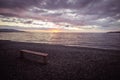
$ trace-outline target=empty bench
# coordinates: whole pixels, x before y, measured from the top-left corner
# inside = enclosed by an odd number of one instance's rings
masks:
[[[20,58],[24,58],[24,54],[28,53],[26,54],[32,54],[37,55],[43,57],[43,63],[46,64],[47,62],[47,58],[48,54],[44,53],[38,52],[27,50],[20,50]]]

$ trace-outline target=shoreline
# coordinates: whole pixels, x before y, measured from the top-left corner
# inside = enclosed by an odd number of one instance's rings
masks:
[[[120,49],[117,49],[113,48],[115,49],[111,48],[106,48],[94,47],[87,46],[83,46],[77,45],[79,46],[75,45],[64,45],[70,47],[74,47],[78,48],[76,47],[80,48],[84,48],[95,49],[105,50],[109,50],[120,51]]]
[[[26,42],[22,41],[24,42],[19,41],[21,42],[17,41],[5,40],[0,40],[0,44],[1,43],[3,42],[4,43],[7,42],[7,43],[11,42],[9,43],[14,42],[19,43],[23,43],[32,44],[30,43],[34,44],[38,44],[48,46],[55,46],[62,47],[75,48],[80,49],[78,48],[82,49],[80,48],[87,49],[92,49],[97,50],[101,50],[114,51],[120,51],[120,49],[116,49],[104,48],[93,47],[83,46],[79,46],[69,45],[55,44],[44,43],[32,42],[28,42],[24,41]]]

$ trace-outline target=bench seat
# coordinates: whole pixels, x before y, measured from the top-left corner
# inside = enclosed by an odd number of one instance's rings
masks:
[[[47,53],[43,53],[34,51],[28,50],[20,50],[20,58],[24,58],[24,54],[28,53],[26,54],[32,54],[40,56],[44,57],[43,58],[43,63],[47,64],[45,63],[47,63],[47,58],[48,54]]]

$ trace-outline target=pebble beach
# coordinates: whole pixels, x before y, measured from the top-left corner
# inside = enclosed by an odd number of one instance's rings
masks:
[[[58,45],[54,45],[38,43],[37,43],[17,42],[8,40],[0,40],[0,60],[1,68],[0,66],[1,72],[1,79],[8,80],[119,80],[120,78],[120,51],[118,50],[112,50],[98,49],[92,48],[78,47],[66,46]],[[40,59],[42,62],[42,58],[35,55],[25,54],[26,59],[22,60],[19,58],[20,54],[20,50],[24,49],[40,52],[49,54],[48,55],[48,64],[44,65],[38,62]]]

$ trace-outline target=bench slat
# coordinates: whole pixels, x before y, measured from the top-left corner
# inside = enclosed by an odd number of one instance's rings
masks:
[[[49,63],[47,62],[47,58],[48,54],[44,53],[37,52],[28,50],[20,50],[20,58],[24,59],[22,58],[24,58],[24,54],[26,53],[30,54],[28,53],[38,55],[43,57],[43,60],[45,64]]]
[[[44,53],[37,52],[28,50],[21,50],[21,52],[29,53],[39,55],[44,56],[48,56],[48,54]]]

